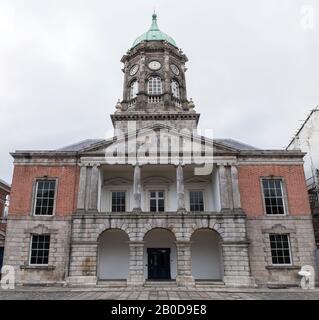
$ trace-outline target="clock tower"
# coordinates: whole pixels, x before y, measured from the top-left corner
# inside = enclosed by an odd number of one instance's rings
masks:
[[[174,39],[159,29],[157,22],[157,15],[154,13],[152,17],[152,23],[150,29],[135,40],[132,46],[122,58],[124,77],[123,97],[121,102],[120,99],[116,106],[116,112],[111,116],[115,129],[119,129],[126,130],[128,121],[136,121],[138,129],[150,125],[155,122],[165,124],[179,129],[183,128],[196,129],[200,114],[196,114],[192,100],[188,100],[187,95],[185,75],[186,69],[185,64],[188,60],[185,54],[178,48]]]

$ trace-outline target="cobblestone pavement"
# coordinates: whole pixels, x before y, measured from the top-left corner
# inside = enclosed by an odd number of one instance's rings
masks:
[[[267,289],[234,289],[198,288],[187,289],[183,288],[161,288],[157,287],[145,288],[69,288],[44,287],[23,287],[12,290],[0,290],[0,300],[288,300],[319,300],[319,289],[312,290],[290,289],[277,289],[273,290]]]

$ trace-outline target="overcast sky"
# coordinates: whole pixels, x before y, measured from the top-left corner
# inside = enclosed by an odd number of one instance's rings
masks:
[[[215,138],[233,138],[261,148],[284,148],[311,108],[319,104],[319,0],[156,0],[118,0],[114,1],[98,0],[30,0],[26,1],[0,0],[0,177],[10,183],[12,175],[12,159],[9,152],[19,149],[55,149],[88,138],[103,138],[112,127],[109,114],[113,112],[117,99],[122,97],[123,74],[120,60],[137,36],[146,31],[150,27],[152,13],[155,5],[160,29],[173,37],[189,58],[187,76],[188,97],[192,97],[201,116],[199,127],[213,129]]]

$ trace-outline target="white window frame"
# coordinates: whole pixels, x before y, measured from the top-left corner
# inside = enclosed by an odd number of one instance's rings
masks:
[[[110,187],[110,186],[107,188],[105,188],[106,196],[106,212],[117,214],[115,213],[121,213],[119,212],[112,212],[112,192],[116,192],[118,191],[122,192],[125,192],[126,195],[125,200],[126,211],[124,212],[130,212],[131,205],[130,202],[130,190],[129,186],[116,186]]]
[[[190,191],[201,191],[203,192],[204,210],[207,211],[209,210],[209,202],[208,197],[209,191],[207,191],[207,187],[208,189],[210,185],[210,182],[208,181],[204,181],[198,182],[188,181],[190,182],[185,182],[185,205],[188,211],[190,212]],[[200,213],[200,211],[193,211],[196,213]]]
[[[276,177],[274,176],[270,177],[264,176],[260,178],[260,180],[261,192],[263,204],[264,214],[267,216],[274,217],[278,216],[279,217],[286,216],[288,215],[287,194],[285,186],[285,182],[283,178],[281,177]],[[283,209],[284,213],[282,214],[275,214],[267,213],[266,202],[265,197],[263,184],[263,180],[280,180],[281,182],[281,189],[283,205]]]
[[[51,217],[55,216],[56,210],[57,193],[58,187],[58,179],[49,177],[48,178],[38,177],[40,178],[35,178],[34,186],[33,201],[33,206],[32,215],[36,217]],[[40,182],[41,181],[55,181],[54,199],[52,213],[51,215],[47,214],[47,215],[40,214],[36,214],[37,195],[38,187],[38,182]]]
[[[145,207],[147,212],[151,212],[150,209],[150,192],[153,191],[163,191],[164,193],[164,211],[162,212],[152,212],[162,214],[168,211],[168,204],[169,200],[168,196],[169,194],[169,190],[167,186],[162,184],[157,185],[159,186],[151,185],[153,186],[147,186],[145,189]]]
[[[47,234],[31,234],[30,238],[29,251],[29,257],[28,261],[30,266],[47,266],[49,265],[50,257],[50,253],[51,241],[52,237],[51,234],[45,233]],[[51,237],[49,239],[48,259],[48,263],[46,264],[32,264],[31,262],[32,252],[32,248],[33,236],[47,236]]]
[[[163,94],[163,85],[162,80],[160,76],[155,75],[150,77],[149,77],[147,85],[148,93],[148,95],[153,96],[158,96]],[[158,86],[160,88],[160,92],[154,92],[155,87],[157,89]],[[158,80],[159,80],[160,86],[159,86],[153,82],[157,81]],[[150,90],[151,89],[153,90]]]
[[[171,89],[173,98],[178,99],[179,101],[180,97],[180,86],[178,81],[173,79],[171,82]]]
[[[206,210],[206,202],[205,189],[192,188],[188,190],[188,207],[189,211],[197,213],[205,212]],[[202,192],[203,198],[203,211],[191,211],[191,200],[190,193],[193,192]]]
[[[149,211],[155,213],[165,213],[166,211],[166,194],[165,189],[160,189],[160,188],[156,190],[150,190],[148,191],[149,205]],[[164,201],[164,211],[158,211],[158,200],[160,200],[163,199]],[[156,198],[152,198],[151,197],[151,192],[156,192],[158,195],[158,192],[163,192],[163,198],[160,198],[156,196]],[[151,207],[150,202],[153,199],[153,200],[155,199],[156,201],[156,211],[151,211],[150,208]]]
[[[138,93],[138,82],[135,78],[133,81],[131,81],[129,88],[129,100],[132,100],[136,98]]]
[[[277,267],[275,266],[281,267],[288,266],[292,266],[293,264],[293,259],[292,255],[291,246],[290,234],[286,233],[269,233],[268,238],[270,249],[270,257],[272,266]],[[284,236],[283,235],[287,236],[288,242],[289,251],[290,263],[278,264],[273,263],[272,258],[273,258],[272,254],[272,250],[270,240],[270,236],[273,235],[275,236],[278,235]]]

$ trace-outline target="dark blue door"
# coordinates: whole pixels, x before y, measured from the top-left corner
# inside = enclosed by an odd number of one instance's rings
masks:
[[[149,248],[147,249],[148,255],[148,279],[169,279],[171,278],[170,271],[170,248]]]

